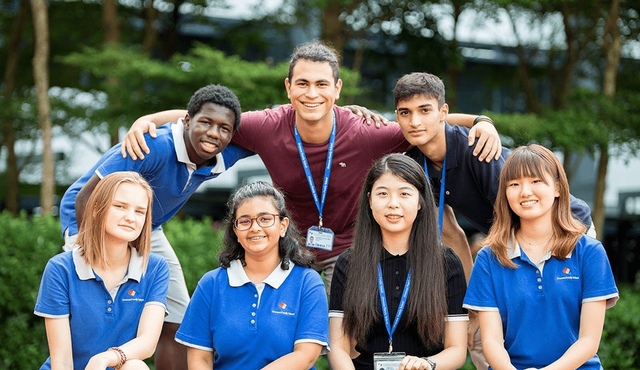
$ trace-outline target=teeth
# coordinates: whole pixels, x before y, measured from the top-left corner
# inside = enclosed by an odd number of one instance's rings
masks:
[[[312,103],[304,103],[304,105],[308,107],[313,108],[320,106],[320,103],[310,104]]]
[[[266,237],[262,236],[258,236],[256,237],[250,237],[249,240],[260,240]]]
[[[538,202],[534,200],[530,201],[522,202],[521,205],[523,206],[530,206]]]
[[[213,150],[217,147],[213,144],[208,142],[202,142],[203,147],[204,147],[209,150]]]

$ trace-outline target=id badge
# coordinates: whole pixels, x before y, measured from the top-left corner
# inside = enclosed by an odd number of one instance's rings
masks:
[[[406,355],[404,352],[390,352],[392,353],[384,352],[380,352],[378,353],[374,353],[374,370],[397,370]]]
[[[311,226],[307,231],[306,246],[310,248],[315,248],[324,250],[331,251],[333,247],[334,235],[332,229],[315,226]]]

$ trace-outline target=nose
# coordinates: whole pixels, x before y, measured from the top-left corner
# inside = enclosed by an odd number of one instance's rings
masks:
[[[390,208],[398,208],[399,204],[399,200],[397,195],[393,194],[391,194],[388,199],[387,207]]]
[[[125,212],[124,217],[125,221],[129,222],[133,222],[135,219],[135,210],[131,209],[130,209]]]
[[[410,126],[412,127],[416,127],[420,126],[421,122],[419,116],[414,114],[415,115],[411,115],[410,120]]]
[[[521,189],[520,193],[522,197],[525,197],[531,195],[532,193],[530,184],[526,182],[523,182],[522,186],[521,184]]]
[[[312,98],[318,96],[318,92],[316,86],[315,86],[312,84],[310,84],[305,93],[306,96]]]
[[[207,135],[210,137],[215,138],[219,138],[220,136],[220,126],[216,124],[213,124],[207,131]]]
[[[249,230],[252,231],[257,232],[261,231],[262,228],[259,226],[256,218],[254,218],[250,220],[252,222]]]

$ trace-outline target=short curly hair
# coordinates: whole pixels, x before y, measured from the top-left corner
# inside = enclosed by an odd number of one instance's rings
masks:
[[[191,97],[187,107],[187,110],[190,117],[194,117],[198,113],[199,113],[205,103],[209,102],[229,108],[235,114],[234,129],[234,133],[240,125],[241,115],[241,108],[239,100],[235,94],[227,87],[217,84],[211,84],[197,90]]]

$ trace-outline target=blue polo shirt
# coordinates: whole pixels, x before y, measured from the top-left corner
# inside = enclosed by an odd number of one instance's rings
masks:
[[[239,260],[233,260],[228,269],[221,267],[209,272],[202,277],[192,297],[181,325],[176,335],[176,341],[190,347],[214,352],[214,366],[215,370],[238,369],[259,369],[283,356],[292,352],[295,344],[305,342],[318,343],[328,351],[328,306],[324,285],[318,273],[311,269],[291,264],[291,268],[283,271],[279,266],[260,284],[256,285],[249,280]]]
[[[78,228],[75,210],[75,202],[77,194],[94,173],[101,178],[109,174],[120,171],[134,171],[139,173],[149,182],[154,192],[152,212],[152,218],[153,230],[157,229],[176,214],[188,199],[204,181],[215,178],[238,161],[255,153],[231,144],[215,157],[215,164],[211,166],[204,166],[198,169],[189,159],[184,140],[184,123],[182,119],[176,123],[172,123],[161,126],[157,131],[157,139],[151,139],[146,133],[145,138],[151,152],[142,160],[132,160],[129,156],[123,159],[120,151],[121,143],[117,144],[104,154],[100,160],[87,172],[67,189],[61,201],[60,208],[60,218],[63,234],[68,227],[70,236],[78,233]]]
[[[500,173],[506,159],[511,152],[503,147],[499,159],[490,162],[480,161],[473,154],[475,146],[469,147],[468,142],[468,136],[469,128],[445,124],[446,144],[446,154],[445,203],[451,206],[456,212],[460,214],[482,233],[488,233],[493,221],[494,204],[496,199],[499,186]],[[571,209],[575,216],[588,227],[592,224],[589,206],[580,199],[571,196]],[[427,158],[428,173],[436,203],[438,203],[441,186],[441,172],[435,169],[432,162]],[[414,147],[406,153],[417,161],[424,170],[425,156],[418,148]]]
[[[579,333],[581,308],[583,303],[594,301],[607,300],[607,308],[613,307],[618,299],[618,293],[608,259],[601,243],[585,234],[579,240],[573,252],[562,262],[548,253],[538,266],[531,262],[519,246],[511,241],[509,245],[509,257],[518,267],[513,269],[502,266],[488,247],[484,247],[478,254],[470,279],[463,306],[469,310],[499,312],[502,320],[505,348],[509,355],[512,363],[517,369],[542,368],[559,359],[578,338]],[[596,355],[580,367],[580,369],[601,369],[600,358]]]
[[[38,294],[34,312],[38,316],[49,318],[69,318],[72,346],[74,369],[84,369],[91,357],[112,347],[121,345],[135,338],[137,334],[139,320],[145,305],[160,305],[166,309],[166,297],[169,279],[169,269],[166,261],[159,256],[151,253],[146,271],[142,271],[143,258],[133,248],[127,274],[111,291],[107,290],[101,278],[95,274],[91,266],[86,264],[79,252],[79,247],[73,250],[59,254],[51,258],[45,268]],[[41,370],[51,370],[50,356],[42,366]]]

